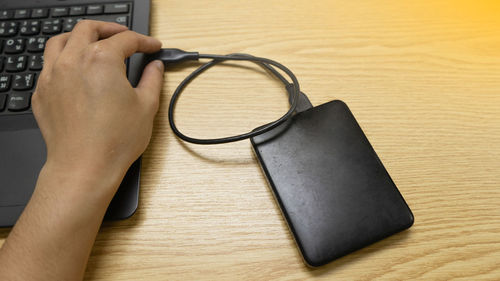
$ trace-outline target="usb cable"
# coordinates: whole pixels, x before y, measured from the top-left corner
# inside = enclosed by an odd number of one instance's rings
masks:
[[[175,135],[187,142],[198,144],[218,144],[238,141],[256,136],[272,130],[282,124],[289,119],[296,113],[312,107],[306,95],[300,91],[299,83],[295,75],[285,66],[275,61],[268,59],[240,53],[225,55],[199,54],[198,52],[187,52],[179,49],[171,48],[162,49],[158,52],[147,56],[147,61],[160,60],[167,66],[172,64],[190,60],[211,59],[211,61],[203,64],[186,77],[178,86],[171,97],[168,113],[170,126]],[[185,87],[195,78],[208,69],[217,64],[228,60],[241,61],[251,61],[271,72],[276,77],[283,82],[289,96],[290,108],[283,116],[274,121],[259,127],[247,133],[228,137],[212,139],[201,139],[189,137],[181,132],[175,124],[174,117],[174,110],[178,99]],[[291,84],[276,68],[284,72],[292,81]]]

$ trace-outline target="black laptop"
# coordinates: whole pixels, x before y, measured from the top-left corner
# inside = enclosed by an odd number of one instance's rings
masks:
[[[149,26],[150,4],[149,0],[108,1],[70,0],[2,0],[0,7],[0,227],[8,227],[14,225],[32,195],[39,172],[46,159],[46,150],[44,142],[31,110],[31,96],[36,86],[36,81],[43,66],[43,54],[45,43],[51,36],[70,31],[79,20],[88,19],[115,22],[127,26],[132,30],[144,34],[149,34]],[[130,217],[136,210],[138,203],[140,164],[140,158],[131,166],[108,209],[105,218],[113,220]],[[136,54],[127,61],[129,81],[135,86],[140,78],[144,64],[142,55]]]

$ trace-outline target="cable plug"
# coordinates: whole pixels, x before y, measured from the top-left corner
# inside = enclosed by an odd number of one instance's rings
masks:
[[[313,107],[308,97],[301,91],[300,90],[295,111],[297,113],[304,111]],[[293,98],[294,84],[290,83],[289,82],[286,86],[286,90],[287,90],[289,97],[289,101],[291,105],[293,101],[292,98]]]
[[[163,62],[165,66],[168,64],[173,63],[177,63],[182,61],[191,60],[198,60],[199,58],[199,53],[197,52],[188,52],[175,48],[165,48],[155,53],[147,55],[147,61],[159,60]]]

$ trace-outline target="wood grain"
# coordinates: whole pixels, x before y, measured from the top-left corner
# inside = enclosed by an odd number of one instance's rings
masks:
[[[243,52],[278,60],[294,71],[313,104],[318,105],[339,98],[348,104],[415,215],[415,225],[408,230],[365,248],[318,269],[307,269],[301,258],[247,141],[220,146],[196,146],[179,142],[168,127],[167,108],[171,93],[182,79],[194,68],[194,64],[169,67],[162,94],[162,105],[155,122],[155,133],[143,159],[141,196],[139,209],[133,217],[125,221],[104,223],[89,261],[85,280],[450,280],[500,280],[500,4],[494,1],[335,1],[261,0],[203,1],[157,0],[152,3],[151,35],[162,40],[164,46],[217,54]],[[182,130],[196,136],[218,136],[251,129],[280,115],[286,108],[286,96],[278,83],[250,64],[240,64],[251,69],[226,66],[214,68],[188,87],[179,104],[176,117]]]

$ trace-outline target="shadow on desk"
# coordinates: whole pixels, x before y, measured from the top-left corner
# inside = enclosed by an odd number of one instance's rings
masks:
[[[207,152],[207,150],[202,151],[192,147],[188,144],[180,139],[176,138],[176,140],[187,152],[203,161],[210,162],[215,162],[221,165],[246,165],[254,163],[257,165],[257,161],[255,157],[247,159],[242,159],[237,155],[233,157],[229,157],[223,156],[224,157],[217,156],[216,149],[214,153]]]
[[[308,267],[308,274],[313,277],[319,277],[323,275],[329,274],[335,271],[335,270],[339,270],[343,267],[356,262],[363,259],[370,259],[373,254],[388,248],[395,244],[400,244],[407,240],[411,234],[411,230],[406,230],[401,232],[377,242],[373,244],[349,254],[330,263],[326,265],[316,268],[312,268]]]
[[[8,235],[10,232],[11,228],[0,228],[0,239],[5,239]]]

